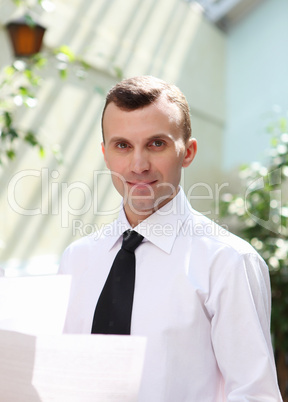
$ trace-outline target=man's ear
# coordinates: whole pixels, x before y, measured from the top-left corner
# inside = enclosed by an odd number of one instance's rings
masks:
[[[197,152],[197,141],[195,138],[191,138],[187,141],[186,146],[186,152],[182,165],[182,167],[188,167],[192,162]]]
[[[101,147],[104,158],[105,163],[108,169],[110,169],[109,166],[109,165],[106,158],[105,145],[103,141],[101,144]]]

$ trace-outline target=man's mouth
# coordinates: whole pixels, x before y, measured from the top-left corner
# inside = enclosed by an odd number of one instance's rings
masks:
[[[158,181],[156,180],[152,180],[150,181],[126,181],[127,184],[132,187],[139,188],[148,188],[153,185]]]

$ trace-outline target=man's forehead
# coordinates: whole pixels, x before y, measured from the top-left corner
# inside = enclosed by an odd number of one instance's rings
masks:
[[[108,114],[112,114],[116,112],[120,112],[127,113],[139,110],[144,110],[153,107],[156,112],[158,108],[160,114],[166,114],[170,121],[175,121],[178,125],[182,119],[182,113],[177,104],[172,102],[163,94],[155,101],[147,105],[136,108],[131,109],[118,106],[114,101],[110,102],[107,106],[103,116],[103,120],[105,120],[105,115],[108,110]]]
[[[182,118],[182,113],[179,107],[176,103],[172,102],[167,98],[165,94],[162,94],[157,100],[155,103],[159,110],[168,114],[170,118],[174,120],[178,120],[179,124]]]

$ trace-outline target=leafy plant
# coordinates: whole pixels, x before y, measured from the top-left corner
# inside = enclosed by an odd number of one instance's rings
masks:
[[[11,65],[4,68],[0,74],[0,165],[15,158],[17,151],[18,143],[25,143],[38,149],[41,157],[45,155],[45,146],[39,139],[37,134],[33,129],[26,130],[20,127],[16,118],[18,110],[24,107],[33,108],[38,104],[37,91],[42,83],[40,71],[52,60],[51,64],[57,68],[60,76],[63,80],[67,77],[70,66],[73,66],[73,71],[79,79],[84,79],[90,66],[83,58],[78,56],[66,45],[61,45],[55,49],[42,51],[32,57],[14,61]],[[23,9],[24,17],[28,26],[34,27],[36,23],[34,16],[39,10],[40,7],[42,11],[53,11],[54,5],[52,1],[48,0],[11,0],[15,5]],[[112,64],[109,68],[109,73],[117,79],[123,79],[122,68]],[[59,163],[62,159],[62,156],[59,145],[52,146],[52,151]],[[95,91],[104,96],[104,89],[95,85]]]
[[[252,244],[267,263],[270,272],[272,296],[272,304],[271,327],[280,386],[283,396],[287,396],[287,366],[285,362],[288,351],[288,230],[288,195],[287,191],[288,171],[288,123],[286,118],[281,118],[267,128],[272,136],[269,160],[266,167],[258,162],[242,167],[239,174],[244,189],[241,194],[224,194],[220,204],[222,217],[237,217],[238,227],[238,234]]]
[[[43,51],[29,58],[14,61],[11,65],[5,67],[0,73],[0,164],[15,158],[18,144],[22,142],[38,149],[41,157],[45,155],[44,147],[43,143],[39,140],[36,132],[30,129],[28,130],[23,129],[16,121],[17,112],[23,107],[34,108],[38,104],[37,91],[42,83],[40,72],[48,63],[52,59],[57,61],[56,66],[62,79],[66,78],[68,73],[69,65],[76,66],[76,74],[79,78],[83,78],[89,66],[81,57],[75,55],[68,46],[63,45],[55,49]],[[24,10],[24,17],[27,24],[32,27],[36,24],[33,16],[37,11],[37,7],[41,7],[45,11],[52,11],[54,7],[53,1],[48,0],[12,0],[14,4]],[[52,150],[59,163],[62,159],[59,146],[52,146]]]
[[[40,74],[40,70],[44,68],[51,58],[58,60],[56,66],[62,79],[67,77],[68,70],[70,65],[76,66],[76,75],[80,78],[85,77],[85,71],[89,68],[88,64],[74,54],[68,46],[62,46],[50,52],[41,52],[26,60],[15,60],[12,65],[5,67],[0,74],[0,164],[9,159],[14,159],[16,155],[17,144],[20,142],[28,143],[30,146],[38,148],[41,157],[45,156],[44,146],[39,140],[35,131],[31,130],[24,130],[15,123],[16,119],[17,111],[23,107],[32,108],[36,107],[38,102],[37,95],[37,91],[42,84],[42,80]],[[55,146],[51,148],[59,162],[62,154],[59,151],[59,147]]]

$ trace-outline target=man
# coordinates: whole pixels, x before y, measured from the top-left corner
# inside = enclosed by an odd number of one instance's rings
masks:
[[[270,337],[270,290],[268,269],[264,262],[250,245],[226,231],[192,209],[179,185],[182,168],[191,165],[197,150],[196,140],[192,138],[188,103],[178,88],[153,77],[144,76],[124,80],[111,89],[107,96],[102,118],[103,137],[102,150],[107,167],[111,170],[113,183],[123,198],[123,208],[118,217],[101,236],[91,236],[75,242],[63,254],[60,273],[72,274],[72,292],[64,331],[71,333],[93,333],[122,333],[113,330],[114,318],[101,326],[108,308],[101,310],[101,304],[113,303],[111,292],[103,298],[113,260],[121,247],[123,232],[133,228],[143,240],[135,251],[136,273],[133,304],[128,333],[148,337],[147,349],[139,402],[197,402],[246,401],[271,402],[282,401],[278,388]],[[101,329],[111,324],[112,331]]]

